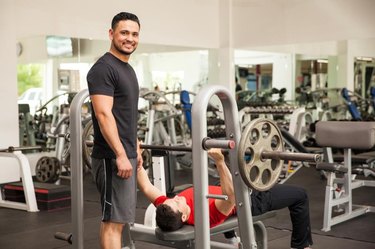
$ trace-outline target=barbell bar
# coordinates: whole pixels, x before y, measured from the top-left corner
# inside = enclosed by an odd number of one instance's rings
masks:
[[[229,140],[213,139],[207,137],[202,139],[202,149],[207,150],[211,149],[212,148],[219,148],[225,150],[233,149],[235,147],[235,143],[233,140]],[[158,150],[175,151],[181,151],[190,152],[192,151],[192,147],[182,146],[176,146],[156,145],[151,145],[141,144],[140,147],[142,149]]]
[[[0,152],[11,152],[18,151],[35,150],[42,150],[42,147],[40,146],[29,146],[19,147],[9,146],[8,148],[0,149]]]
[[[270,151],[269,151],[262,151],[261,154],[261,159],[268,159],[281,160],[298,161],[317,162],[321,162],[321,155],[319,154],[300,153],[290,152]]]

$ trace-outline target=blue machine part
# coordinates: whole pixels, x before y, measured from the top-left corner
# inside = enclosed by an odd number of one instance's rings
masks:
[[[357,120],[362,120],[360,112],[358,110],[356,105],[352,102],[350,98],[348,89],[347,88],[343,88],[341,91],[341,94],[342,96],[345,100],[348,107],[348,109],[353,119],[359,121]]]
[[[372,106],[375,111],[375,87],[371,87],[370,89],[371,101]]]
[[[180,94],[180,101],[182,105],[182,109],[184,113],[187,124],[191,132],[192,121],[191,112],[192,104],[190,103],[190,99],[189,92],[185,90],[182,90]]]

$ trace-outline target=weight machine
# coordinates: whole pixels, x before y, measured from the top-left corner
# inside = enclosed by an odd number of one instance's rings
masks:
[[[202,149],[202,138],[206,136],[207,129],[206,118],[206,113],[201,111],[207,109],[209,99],[215,94],[219,97],[223,104],[225,116],[232,116],[226,124],[227,138],[238,143],[240,133],[238,125],[238,120],[235,103],[234,99],[230,97],[229,91],[225,88],[212,86],[203,88],[194,103],[192,112],[194,121],[193,126],[193,164],[200,166],[193,169],[193,180],[195,188],[194,194],[195,200],[195,209],[200,211],[196,213],[194,230],[195,232],[195,248],[206,249],[210,248],[210,232],[208,218],[208,204],[206,199],[208,195],[207,153]],[[82,168],[83,162],[81,152],[82,141],[81,112],[81,107],[84,100],[88,95],[88,91],[83,89],[72,101],[70,121],[71,131],[71,165],[77,165],[71,169],[72,201],[72,224],[73,248],[83,249],[83,205]],[[231,165],[236,165],[231,169],[233,170],[234,186],[236,190],[236,198],[238,206],[238,222],[244,248],[255,248],[256,246],[250,204],[248,188],[243,183],[238,172],[238,168],[237,154],[237,150],[235,149],[230,151],[230,157]],[[228,248],[228,244],[225,244],[225,246],[220,248]],[[131,236],[131,226],[129,230]],[[145,229],[144,234],[148,234]],[[155,233],[155,229],[152,229]]]
[[[317,143],[321,146],[325,147],[325,162],[316,165],[318,170],[324,170],[328,172],[327,183],[325,191],[325,197],[323,231],[330,231],[332,226],[364,214],[371,212],[375,212],[375,207],[367,205],[357,205],[353,204],[353,190],[364,186],[375,187],[375,181],[367,180],[362,180],[356,179],[356,175],[352,173],[352,149],[364,150],[368,150],[374,147],[375,143],[375,122],[358,122],[336,121],[331,121],[323,122],[317,122],[316,133]],[[332,152],[331,148],[335,148],[344,149],[344,164],[333,162]],[[335,214],[334,210],[340,210],[341,213]],[[337,192],[340,188],[340,193]]]
[[[240,129],[238,119],[238,114],[235,101],[228,89],[220,86],[205,86],[199,93],[194,102],[192,110],[193,125],[192,130],[193,177],[194,191],[195,227],[185,225],[182,229],[174,232],[163,232],[158,228],[137,224],[131,225],[127,224],[124,231],[127,244],[127,248],[135,248],[133,240],[151,241],[151,243],[164,244],[178,248],[195,248],[199,249],[218,248],[238,248],[225,243],[211,241],[210,237],[211,233],[221,233],[238,227],[241,238],[239,248],[253,249],[260,248],[267,248],[266,241],[266,231],[264,225],[255,218],[253,219],[251,211],[251,202],[249,196],[249,187],[262,191],[269,190],[277,180],[284,160],[296,160],[319,161],[319,155],[284,152],[281,134],[276,125],[271,121],[260,119],[253,122],[247,126],[240,142]],[[222,140],[207,140],[207,120],[206,112],[210,98],[215,95],[218,97],[222,103],[226,128],[226,141],[233,141],[237,146],[229,151],[229,156],[236,200],[237,217],[233,217],[217,227],[209,229],[209,211],[207,198],[224,198],[224,196],[213,196],[208,194],[208,162],[206,148],[222,148]],[[84,100],[88,95],[88,90],[82,90],[72,101],[70,116],[71,138],[71,165],[76,165],[71,170],[72,211],[72,226],[73,230],[71,235],[59,233],[57,236],[73,243],[73,249],[84,249],[83,200],[83,161],[81,148],[82,144],[81,107]],[[250,173],[254,167],[257,171],[255,178]],[[264,243],[257,243],[256,233]],[[247,152],[251,154],[251,160],[245,159]],[[268,178],[261,177],[265,173]]]

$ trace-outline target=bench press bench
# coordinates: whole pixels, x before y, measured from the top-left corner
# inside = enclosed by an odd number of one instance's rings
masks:
[[[157,227],[155,228],[141,224],[137,224],[131,225],[133,226],[126,225],[124,235],[126,243],[125,248],[136,249],[134,241],[141,241],[176,248],[195,248],[194,241],[195,236],[194,231],[194,226],[189,225],[185,225],[178,230],[171,232],[166,232]],[[257,248],[261,249],[263,248],[267,248],[267,234],[266,229],[262,221],[275,216],[277,212],[271,211],[261,215],[253,216],[253,221],[257,244]],[[210,229],[211,236],[223,233],[238,228],[238,221],[236,216],[230,217],[223,223]],[[239,248],[230,244],[216,241],[211,241],[211,248],[223,248],[221,249]]]
[[[361,122],[339,121],[322,121],[317,123],[316,128],[316,140],[319,145],[324,147],[325,157],[325,162],[317,164],[317,170],[324,170],[328,172],[325,196],[323,231],[330,231],[332,225],[338,224],[369,212],[375,212],[375,207],[364,205],[354,205],[352,202],[352,190],[364,186],[375,187],[375,181],[369,180],[363,180],[355,179],[355,175],[352,174],[352,149],[365,150],[371,150],[375,145],[375,122]],[[342,164],[333,161],[331,148],[344,149],[344,163]],[[333,208],[339,209],[342,213],[335,215],[333,213]],[[337,191],[339,188],[340,192]]]

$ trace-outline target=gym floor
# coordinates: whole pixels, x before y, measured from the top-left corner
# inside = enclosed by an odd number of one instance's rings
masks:
[[[314,244],[313,249],[323,248],[328,249],[332,248],[349,249],[357,248],[366,249],[375,249],[375,213],[369,213],[337,225],[333,226],[330,232],[321,231],[323,222],[324,190],[326,181],[321,179],[319,173],[312,167],[303,167],[285,183],[303,186],[307,190],[310,200],[310,214]],[[70,208],[53,211],[41,211],[37,213],[30,213],[12,209],[0,208],[0,249],[33,249],[72,248],[68,243],[54,239],[54,233],[58,231],[65,232],[71,232],[71,212]],[[86,175],[84,182],[84,230],[85,236],[84,240],[85,248],[95,249],[99,247],[98,235],[100,219],[100,209],[99,196],[90,175]],[[288,209],[278,211],[276,216],[264,221],[268,232],[268,249],[283,249],[290,248],[291,226]],[[366,187],[354,191],[353,203],[370,205],[375,206],[375,189]],[[137,216],[136,221],[142,224],[144,213],[147,207],[148,203],[142,193],[138,193]],[[176,184],[191,183],[191,175],[189,170],[176,171]],[[157,249],[166,247],[153,245],[141,242],[136,242],[137,249],[153,248]],[[213,237],[213,239],[223,241],[223,235]]]

